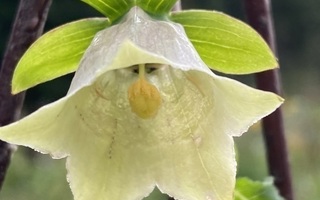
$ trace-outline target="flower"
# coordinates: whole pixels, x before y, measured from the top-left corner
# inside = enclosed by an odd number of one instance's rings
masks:
[[[84,55],[66,96],[59,100],[43,107],[21,120],[10,125],[0,128],[0,139],[11,143],[30,147],[38,151],[49,154],[54,158],[67,157],[68,180],[76,200],[101,199],[123,200],[140,199],[148,195],[156,186],[163,192],[178,199],[195,200],[232,200],[235,182],[236,166],[233,136],[239,136],[258,120],[274,111],[282,102],[281,98],[272,93],[256,90],[231,79],[218,76],[211,72],[201,59],[186,36],[182,26],[173,22],[154,20],[137,7],[133,7],[120,23],[98,33]]]

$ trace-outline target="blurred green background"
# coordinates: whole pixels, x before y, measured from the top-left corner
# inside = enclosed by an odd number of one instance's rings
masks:
[[[283,106],[285,121],[286,135],[288,142],[289,153],[292,170],[294,189],[297,200],[302,200],[306,199],[315,200],[320,198],[320,157],[319,153],[320,137],[319,133],[320,125],[320,93],[318,87],[320,83],[320,55],[320,23],[319,2],[312,0],[283,0],[281,1],[273,1],[273,8],[278,49],[278,54],[282,76],[285,102]],[[0,193],[0,200],[39,200],[43,199],[50,200],[71,200],[72,196],[66,180],[65,160],[52,160],[49,156],[36,153],[26,148],[20,147],[14,155],[3,189]],[[235,139],[239,150],[238,176],[248,176],[256,180],[262,180],[268,175],[267,171],[263,141],[259,123],[250,129],[244,136]],[[70,21],[93,16],[101,16],[97,11],[78,0],[53,0],[45,31]],[[26,101],[23,111],[24,116],[43,105],[53,101],[65,95],[72,75],[68,75],[56,80],[34,87],[27,92]],[[240,0],[183,0],[183,9],[197,8],[222,11],[239,19],[246,20]],[[0,54],[2,58],[18,2],[17,0],[1,0],[0,5]],[[244,76],[238,77],[232,76],[250,85],[254,85],[252,76]]]

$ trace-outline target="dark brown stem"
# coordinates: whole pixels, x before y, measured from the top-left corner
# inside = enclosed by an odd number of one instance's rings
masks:
[[[284,131],[282,111],[280,107],[273,113],[263,119],[263,130],[266,147],[269,173],[275,178],[275,184],[282,196],[287,200],[294,200],[292,186],[289,163],[288,162],[288,157]],[[249,24],[258,31],[267,42],[273,51],[276,52],[276,44],[274,35],[273,18],[272,20],[270,0],[244,0],[244,4]],[[262,90],[269,91],[279,94],[281,94],[281,87],[280,74],[279,70],[270,70],[265,72],[257,73],[256,78],[257,88]]]
[[[0,74],[0,126],[6,125],[18,119],[19,118],[24,98],[24,92],[16,95],[11,95],[11,81],[16,64],[26,50],[41,34],[46,20],[49,8],[51,4],[51,0],[20,0],[17,12],[6,51],[2,62]],[[10,161],[11,154],[13,150],[12,146],[0,140],[0,187],[1,189]]]

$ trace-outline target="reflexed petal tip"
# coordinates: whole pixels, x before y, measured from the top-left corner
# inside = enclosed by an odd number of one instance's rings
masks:
[[[66,124],[70,124],[74,123],[74,118],[66,105],[68,105],[68,97],[65,97],[51,104],[46,105],[30,115],[16,122],[0,128],[0,139],[13,144],[25,146],[32,148],[42,153],[49,154],[55,158],[61,158],[66,157],[68,153],[65,148],[69,146],[68,142],[70,136],[70,132],[74,131],[74,127],[68,126],[63,126]],[[65,128],[61,131],[61,127]]]
[[[239,136],[253,123],[270,113],[282,103],[281,98],[271,93],[256,90],[231,79],[216,76],[204,64],[186,36],[181,26],[171,22],[153,20],[137,7],[131,10],[122,22],[98,33],[83,58],[66,97],[45,107],[16,123],[9,126],[0,128],[0,139],[42,150],[47,153],[63,152],[63,155],[69,155],[67,163],[70,185],[76,200],[100,199],[111,199],[120,200],[140,199],[150,193],[156,185],[163,192],[180,199],[232,200],[235,181],[236,169],[232,136]],[[147,64],[142,67],[137,71],[137,64]],[[148,105],[152,109],[142,110]]]
[[[241,83],[228,78],[220,77],[216,77],[214,81],[213,89],[215,94],[216,104],[221,105],[215,109],[217,126],[221,127],[226,133],[232,136],[239,136],[248,130],[249,127],[264,117],[275,111],[284,101],[281,97],[273,93],[259,90],[249,87]]]

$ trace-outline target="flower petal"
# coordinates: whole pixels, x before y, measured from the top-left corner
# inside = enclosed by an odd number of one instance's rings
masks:
[[[159,182],[158,182],[160,190],[178,199],[199,200],[197,199],[220,200],[225,199],[232,200],[236,171],[236,164],[233,146],[233,140],[230,136],[223,134],[220,130],[216,130],[210,118],[210,119],[201,122],[195,132],[183,141],[175,143],[174,145],[168,145],[158,150],[163,152],[163,157],[167,162],[167,166],[161,166],[162,168],[157,169],[159,178]]]
[[[50,104],[41,108],[37,111],[21,120],[4,127],[0,127],[0,139],[13,144],[25,146],[30,147],[42,153],[50,153],[53,157],[58,158],[62,158],[67,156],[67,153],[64,148],[67,146],[67,139],[70,134],[68,133],[71,131],[69,123],[73,124],[72,114],[68,112],[67,103],[68,98],[63,98],[58,101],[52,104]],[[67,127],[63,126],[67,125]]]
[[[248,130],[248,128],[262,118],[270,114],[271,113],[282,104],[284,100],[279,96],[273,93],[259,90],[249,87],[241,83],[228,78],[220,77],[216,77],[214,80],[213,91],[215,94],[215,103],[220,106],[215,107],[215,123],[223,130],[228,134],[234,136],[239,136]]]
[[[205,65],[188,39],[181,25],[171,22],[154,20],[139,8],[134,6],[126,16],[121,23],[118,24],[99,32],[95,37],[86,52],[81,62],[68,93],[72,93],[80,88],[92,84],[97,76],[111,70],[125,68],[134,65],[144,63],[156,63],[169,64],[182,70],[190,70],[194,69],[211,73],[207,66]]]
[[[176,198],[187,199],[232,199],[235,177],[235,163],[232,137],[214,126],[215,115],[213,114],[214,102],[212,89],[203,91],[188,77],[189,73],[164,65],[146,76],[152,84],[157,85],[162,97],[163,104],[155,118],[146,120],[138,117],[131,110],[127,98],[127,89],[138,76],[130,68],[111,71],[99,77],[93,85],[83,90],[87,90],[86,95],[74,102],[77,106],[82,117],[82,130],[92,137],[87,141],[81,140],[70,153],[70,158],[68,162],[69,178],[76,200],[83,200],[88,198],[103,199],[140,199],[150,193],[156,185],[164,192]],[[191,72],[190,76],[196,73],[212,78],[200,72]]]

